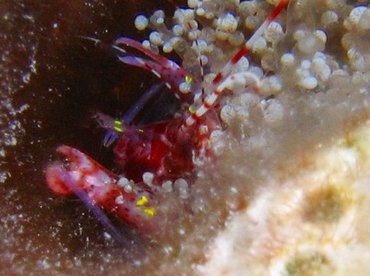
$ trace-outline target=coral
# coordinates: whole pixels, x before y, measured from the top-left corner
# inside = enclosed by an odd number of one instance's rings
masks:
[[[368,146],[370,142],[370,121],[366,121],[363,125],[351,130],[347,137],[339,138],[333,145],[321,149],[315,154],[309,156],[294,174],[285,175],[283,179],[270,179],[268,185],[269,189],[261,189],[245,210],[231,218],[227,225],[226,230],[217,237],[214,244],[210,249],[210,261],[204,266],[199,268],[203,273],[219,275],[217,271],[227,271],[231,276],[244,271],[250,275],[258,275],[263,271],[278,275],[333,275],[360,274],[370,269],[369,265],[364,260],[369,253],[368,223],[365,215],[370,201],[370,194],[367,186],[370,179],[369,169],[370,151]],[[362,251],[363,257],[357,253]]]

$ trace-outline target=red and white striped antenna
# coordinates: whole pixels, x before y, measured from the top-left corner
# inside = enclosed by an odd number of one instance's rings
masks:
[[[200,107],[196,108],[193,106],[189,107],[190,115],[186,120],[185,123],[186,126],[191,126],[208,111],[212,108],[222,92],[222,89],[219,88],[221,83],[228,77],[233,68],[240,60],[244,56],[248,53],[253,46],[256,41],[260,38],[269,25],[282,11],[289,4],[289,0],[281,0],[279,3],[261,25],[249,39],[245,44],[231,59],[215,77],[212,81],[210,85],[210,91],[212,91],[204,100]]]

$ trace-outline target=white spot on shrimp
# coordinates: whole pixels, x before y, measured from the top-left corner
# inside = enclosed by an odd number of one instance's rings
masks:
[[[207,134],[209,130],[207,125],[201,125],[199,128],[199,132],[202,136],[203,135]]]
[[[124,199],[122,195],[120,195],[115,198],[115,203],[119,205],[122,205],[124,203]]]
[[[131,181],[130,181],[125,177],[119,177],[121,178],[117,181],[117,185],[122,188],[123,188],[126,193],[131,193],[133,190],[132,184]]]
[[[153,69],[151,71],[156,77],[160,78],[161,77],[160,73]]]

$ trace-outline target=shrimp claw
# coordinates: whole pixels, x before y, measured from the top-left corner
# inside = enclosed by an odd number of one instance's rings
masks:
[[[189,101],[193,98],[188,96],[181,88],[181,84],[191,85],[193,79],[187,71],[174,62],[154,52],[150,49],[146,48],[140,43],[132,39],[125,37],[121,37],[116,40],[115,44],[128,46],[136,49],[151,59],[151,60],[139,57],[126,55],[119,57],[119,60],[126,64],[132,65],[150,71],[162,80],[166,85],[170,89],[174,92],[176,97],[182,100],[186,100]]]
[[[57,152],[63,155],[67,158],[68,163],[65,165],[59,162],[51,165],[46,169],[46,180],[51,190],[60,195],[81,194],[81,190],[87,194],[90,202],[107,211],[119,218],[139,228],[143,231],[157,229],[156,225],[158,216],[157,208],[155,207],[155,203],[150,194],[142,187],[138,184],[133,183],[124,178],[127,181],[122,181],[122,178],[110,172],[86,154],[74,148],[64,145],[58,147]],[[126,186],[120,185],[124,182]]]

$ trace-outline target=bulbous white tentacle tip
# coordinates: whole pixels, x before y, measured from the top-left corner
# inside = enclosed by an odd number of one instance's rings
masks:
[[[134,23],[137,30],[141,31],[145,30],[148,26],[149,25],[149,21],[147,17],[143,15],[140,15],[136,17]]]

